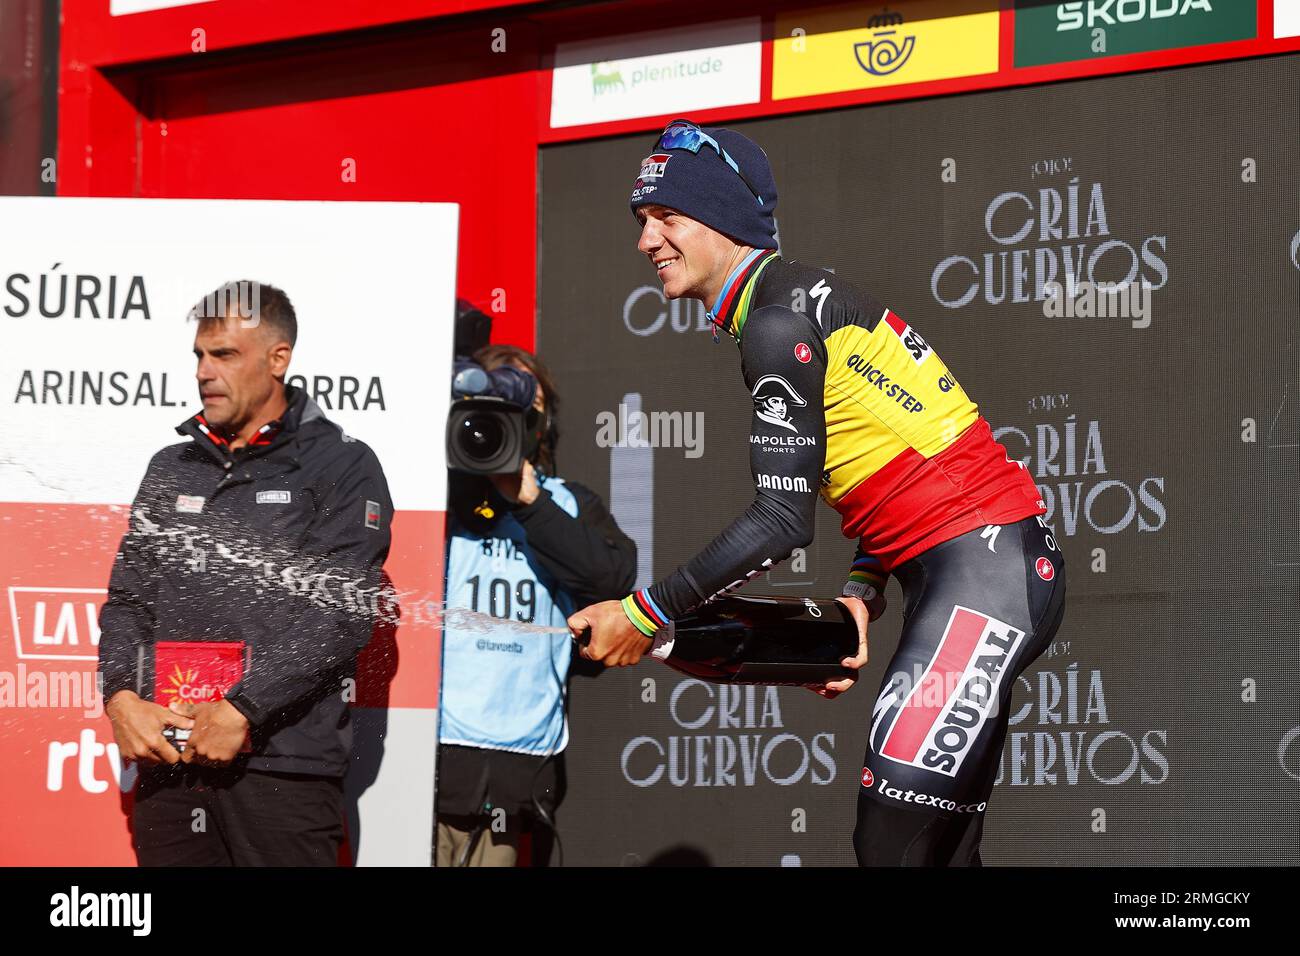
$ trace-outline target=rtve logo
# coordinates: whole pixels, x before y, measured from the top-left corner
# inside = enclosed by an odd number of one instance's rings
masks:
[[[108,792],[110,779],[121,792],[131,792],[137,782],[138,764],[130,763],[124,767],[117,744],[112,742],[102,743],[98,739],[94,728],[87,727],[80,730],[79,739],[75,741],[49,741],[45,789],[51,793],[64,790],[65,780],[75,775],[76,782],[85,793],[100,794]]]
[[[96,661],[100,634],[98,623],[99,609],[106,600],[107,590],[102,588],[8,587],[10,617],[18,659]]]

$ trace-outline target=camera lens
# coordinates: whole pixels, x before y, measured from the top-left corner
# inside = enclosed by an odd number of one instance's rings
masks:
[[[505,440],[505,432],[499,417],[495,415],[482,413],[469,414],[463,421],[460,433],[460,448],[468,457],[480,461],[486,461],[499,453]]]

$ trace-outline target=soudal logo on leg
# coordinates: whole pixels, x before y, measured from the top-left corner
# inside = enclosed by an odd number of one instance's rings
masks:
[[[883,691],[873,711],[872,744],[874,752],[895,762],[954,777],[989,718],[997,712],[1000,686],[1026,633],[978,611],[956,605],[934,654],[909,690],[905,674],[896,675]]]

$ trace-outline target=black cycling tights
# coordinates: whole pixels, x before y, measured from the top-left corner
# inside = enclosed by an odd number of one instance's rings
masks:
[[[1012,524],[981,527],[938,545],[894,570],[905,593],[904,628],[875,704],[859,793],[854,845],[860,866],[977,866],[985,812],[1006,735],[1016,677],[1051,643],[1064,614],[1065,562],[1042,518],[1031,517]]]

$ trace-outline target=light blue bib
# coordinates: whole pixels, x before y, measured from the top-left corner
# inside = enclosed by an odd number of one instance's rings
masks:
[[[549,634],[513,630],[506,621],[561,627],[577,608],[570,595],[550,588],[527,543],[523,526],[508,512],[499,516],[490,537],[476,537],[453,519],[448,553],[447,608],[468,608],[501,620],[499,625],[467,626],[450,613],[444,628],[440,739],[444,743],[540,755],[556,753],[567,745],[568,734],[564,711],[564,687],[573,645],[569,633]],[[541,477],[539,483],[566,514],[577,517],[577,501],[560,478]]]

